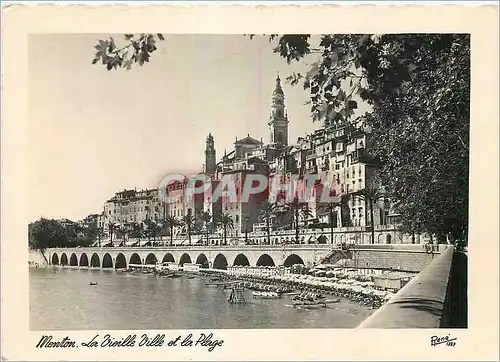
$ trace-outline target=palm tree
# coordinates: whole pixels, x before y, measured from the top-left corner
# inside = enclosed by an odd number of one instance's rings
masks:
[[[149,242],[151,240],[152,232],[152,231],[153,226],[152,225],[153,221],[147,217],[144,221],[145,231],[146,236],[147,236]]]
[[[178,219],[177,219],[172,215],[168,215],[165,220],[166,224],[170,230],[170,236],[171,242],[170,240],[170,245],[173,245],[173,232],[174,228],[180,225],[180,223]]]
[[[206,231],[206,243],[208,246],[209,242],[209,225],[212,218],[212,216],[209,212],[205,211],[206,212],[203,212],[200,218],[204,223]]]
[[[243,219],[244,226],[245,238],[245,244],[248,244],[248,230],[250,218],[249,216],[244,216]]]
[[[333,245],[333,230],[335,226],[336,228],[336,219],[334,216],[334,208],[335,208],[342,205],[340,198],[339,199],[338,201],[330,202],[328,205],[329,210],[330,228],[330,241]]]
[[[299,236],[299,213],[301,209],[301,206],[299,202],[298,196],[297,195],[291,203],[287,205],[288,209],[292,211],[293,212],[293,216],[295,229],[295,239],[298,244]]]
[[[109,222],[108,223],[108,229],[110,237],[110,245],[113,245],[113,235],[114,231],[117,227],[117,223],[116,225],[115,223],[111,221]]]
[[[218,221],[221,226],[223,227],[224,237],[224,243],[226,246],[227,242],[226,240],[227,236],[227,231],[228,227],[230,229],[234,228],[234,222],[232,218],[229,214],[222,214],[219,219]]]
[[[352,194],[353,201],[357,198],[365,201],[368,205],[370,213],[371,238],[371,243],[374,244],[375,242],[374,223],[374,219],[373,204],[379,200],[383,198],[382,192],[374,185],[367,185],[365,188],[359,191]]]
[[[307,203],[301,208],[300,212],[300,216],[302,220],[304,223],[306,229],[307,229],[308,223],[308,221],[313,215],[312,211]]]
[[[191,245],[191,232],[194,226],[196,221],[194,216],[192,215],[190,211],[189,211],[187,215],[185,215],[182,219],[182,223],[186,228],[187,233],[188,235],[189,245]]]
[[[96,235],[98,240],[98,246],[100,249],[101,245],[101,238],[105,237],[106,235],[102,227],[97,227],[96,231]]]
[[[144,237],[145,233],[144,224],[142,223],[134,223],[132,229],[132,236],[137,239],[138,239],[137,242],[140,243],[141,238]]]
[[[153,245],[156,241],[156,237],[158,232],[160,228],[160,225],[158,221],[156,220],[151,220],[150,225],[150,231],[152,235],[153,239]]]
[[[272,243],[270,241],[270,220],[272,216],[274,216],[275,209],[275,205],[270,203],[266,200],[263,204],[261,209],[259,210],[260,218],[266,222],[267,242],[268,244]]]
[[[85,231],[85,229],[81,224],[77,223],[75,223],[73,229],[75,237],[74,243],[77,244],[78,244],[81,239],[80,240],[80,236],[84,235]]]
[[[121,244],[120,242],[120,246],[124,246],[125,244],[125,238],[127,234],[126,228],[125,225],[121,225],[123,226],[115,226],[115,230],[118,237],[119,236],[123,237],[123,240]]]

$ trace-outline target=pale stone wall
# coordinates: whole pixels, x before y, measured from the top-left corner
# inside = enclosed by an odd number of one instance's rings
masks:
[[[40,251],[36,250],[29,250],[29,264],[36,264],[39,266],[47,266],[47,262]],[[49,254],[49,253],[46,250],[45,255],[47,259]]]

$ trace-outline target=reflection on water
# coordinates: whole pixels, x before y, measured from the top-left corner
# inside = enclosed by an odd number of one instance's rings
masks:
[[[200,278],[189,279],[181,278],[156,278],[152,275],[134,275],[109,271],[62,268],[30,268],[30,329],[35,330],[143,329],[189,329],[238,328],[354,328],[372,312],[348,302],[342,302],[325,309],[299,310],[287,306],[290,302],[287,297],[280,300],[266,300],[252,299],[250,291],[244,291],[248,304],[228,304],[227,299],[230,291],[204,285],[207,280]],[[97,286],[90,286],[89,282],[98,282]]]

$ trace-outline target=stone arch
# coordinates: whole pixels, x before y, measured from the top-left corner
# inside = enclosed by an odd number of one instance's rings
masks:
[[[90,266],[93,267],[100,267],[100,259],[97,253],[93,253],[91,257]]]
[[[157,259],[156,255],[153,253],[149,253],[146,258],[145,260],[145,264],[148,265],[156,264],[158,260]]]
[[[86,253],[82,253],[80,257],[79,264],[80,267],[84,266],[88,267],[89,266],[89,262],[88,257]]]
[[[275,263],[271,256],[270,256],[267,254],[262,254],[257,261],[256,266],[275,266]]]
[[[102,268],[112,268],[113,266],[113,261],[111,255],[109,253],[105,253],[107,254],[104,254],[102,264]]]
[[[129,260],[129,264],[131,264],[142,265],[142,261],[140,257],[137,253],[133,253],[130,258]]]
[[[179,265],[181,266],[185,264],[186,263],[190,264],[192,263],[191,258],[188,253],[184,253],[179,260]]]
[[[51,260],[51,264],[54,265],[59,265],[59,258],[57,254],[58,253],[54,253],[52,256]]]
[[[226,270],[228,265],[228,263],[226,258],[223,254],[219,254],[214,258],[213,268],[216,269]]]
[[[75,253],[72,253],[70,257],[70,260],[69,265],[72,266],[78,266],[78,261],[77,257]]]
[[[389,234],[387,234],[386,237],[386,244],[391,244],[392,242],[392,236]]]
[[[175,260],[172,254],[170,253],[166,253],[163,258],[162,261],[162,263],[166,263],[169,262],[174,263],[175,261]]]
[[[298,264],[305,264],[302,258],[299,256],[295,254],[291,254],[286,258],[284,262],[284,266],[287,267]]]
[[[117,257],[116,255],[115,265],[115,269],[123,269],[127,268],[127,262],[125,257],[123,253],[118,253]]]
[[[196,260],[196,264],[199,264],[201,268],[209,268],[209,263],[207,257],[203,253],[199,255]]]
[[[380,233],[377,237],[377,244],[381,244],[382,239],[384,234],[382,233]]]
[[[235,258],[233,264],[233,266],[250,266],[250,264],[248,258],[243,254],[238,254]]]
[[[66,253],[63,253],[61,256],[60,264],[63,266],[69,265],[68,264],[68,259]]]

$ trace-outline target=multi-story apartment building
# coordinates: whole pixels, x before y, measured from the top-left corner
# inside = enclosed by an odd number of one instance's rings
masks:
[[[315,133],[315,149],[308,156],[312,167],[316,169],[327,185],[336,184],[340,194],[339,203],[333,205],[334,225],[339,226],[367,226],[371,225],[369,204],[364,196],[366,188],[370,186],[373,178],[374,166],[365,159],[366,151],[370,145],[370,134],[359,128],[349,125],[331,127]],[[373,201],[374,225],[385,223],[388,207],[387,200],[379,199]],[[331,205],[325,205],[318,203],[316,210],[316,215],[321,223],[329,223]],[[315,164],[312,163],[315,158]]]
[[[189,215],[193,216],[195,220],[195,229],[200,229],[203,227],[202,216],[203,212],[207,212],[211,215],[217,214],[217,205],[211,205],[210,192],[204,193],[193,192],[193,193],[188,192],[188,187],[192,186],[190,181],[187,177],[182,181],[173,182],[166,186],[166,211],[167,215],[174,217],[179,220]],[[212,177],[212,189],[216,188],[217,182]],[[199,187],[202,181],[198,180],[194,185],[195,187]]]
[[[254,224],[260,222],[260,216],[259,211],[263,202],[267,200],[268,192],[268,188],[257,194],[249,194],[247,198],[242,198],[244,188],[250,186],[249,182],[253,183],[253,179],[249,178],[249,175],[258,174],[268,177],[268,172],[269,168],[266,162],[256,158],[250,158],[245,160],[244,167],[242,167],[235,161],[235,168],[227,168],[221,175],[225,182],[230,183],[235,186],[236,194],[232,196],[222,196],[221,201],[222,213],[227,214],[233,219],[234,227],[234,231],[241,233],[248,232],[252,230]]]
[[[162,221],[165,216],[165,206],[163,200],[160,200],[158,190],[154,189],[139,190],[131,189],[118,192],[111,198],[105,202],[104,208],[105,224],[104,226],[106,230],[108,222],[116,223],[127,226],[133,223],[139,223],[143,222],[147,219]]]

